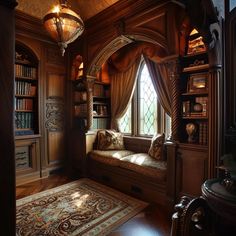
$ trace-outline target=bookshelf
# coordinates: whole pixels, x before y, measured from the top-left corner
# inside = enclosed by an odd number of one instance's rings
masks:
[[[209,110],[208,105],[208,71],[209,69],[207,53],[202,52],[197,54],[187,55],[182,58],[182,63],[183,67],[181,77],[181,141],[183,143],[187,143],[207,146],[208,142],[208,114]],[[188,127],[192,125],[190,130]]]
[[[34,53],[25,45],[19,42],[16,43],[15,58],[15,81],[14,100],[15,122],[15,156],[16,178],[16,185],[18,185],[39,179],[41,175],[40,164],[40,143],[39,120],[38,103],[39,97],[38,66],[38,60]]]
[[[104,129],[109,128],[110,120],[110,84],[104,83],[99,81],[95,81],[94,83],[93,94],[93,129]]]
[[[74,116],[77,126],[82,129],[86,129],[90,120],[92,120],[92,129],[97,129],[108,128],[110,123],[110,84],[104,83],[94,78],[93,80],[89,79],[89,80],[85,77],[79,77],[79,79],[73,81],[74,85]]]
[[[38,116],[38,75],[37,77],[38,71],[38,64],[35,60],[33,55],[32,55],[22,47],[16,46],[15,71],[15,99],[14,103],[15,115],[15,135],[33,135],[39,133]]]
[[[211,86],[209,73],[209,57],[205,47],[201,41],[202,37],[197,33],[196,35],[190,35],[189,39],[188,48],[185,55],[180,59],[182,69],[180,75],[180,105],[181,109],[180,114],[179,137],[179,143],[178,150],[179,156],[177,160],[177,170],[180,174],[177,178],[177,192],[178,198],[185,195],[191,197],[199,196],[201,193],[201,186],[208,176],[209,150],[209,132],[211,125],[211,120],[208,118],[212,116],[211,111],[210,86]]]

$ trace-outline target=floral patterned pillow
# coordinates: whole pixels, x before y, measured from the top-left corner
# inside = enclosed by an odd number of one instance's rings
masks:
[[[123,135],[120,133],[113,130],[100,130],[102,131],[98,131],[98,149],[101,150],[121,150],[125,149],[124,146],[123,139]]]
[[[149,156],[150,156],[158,160],[163,160],[163,145],[165,141],[165,135],[163,134],[157,134],[153,136],[152,140],[151,145],[148,152]]]

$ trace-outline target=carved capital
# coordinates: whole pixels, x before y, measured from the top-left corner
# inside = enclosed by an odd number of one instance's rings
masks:
[[[85,82],[86,84],[86,88],[88,93],[91,92],[93,92],[94,82],[96,78],[97,77],[87,75],[86,78]]]
[[[169,60],[165,61],[165,63],[167,68],[168,74],[170,78],[170,80],[175,79],[177,77],[179,77],[180,69],[180,62],[178,57],[174,57],[176,58],[170,58]]]
[[[55,132],[62,131],[64,128],[64,103],[63,99],[59,98],[53,98],[55,97],[47,99],[46,106],[46,118],[45,127],[51,132]]]

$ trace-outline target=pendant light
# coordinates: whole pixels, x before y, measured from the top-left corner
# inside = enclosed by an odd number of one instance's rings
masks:
[[[72,42],[76,39],[83,33],[84,29],[84,24],[81,18],[78,14],[71,10],[70,10],[68,5],[67,0],[60,0],[58,5],[53,7],[43,18],[44,26],[50,35],[58,44],[60,48],[63,57],[66,48],[68,44]]]

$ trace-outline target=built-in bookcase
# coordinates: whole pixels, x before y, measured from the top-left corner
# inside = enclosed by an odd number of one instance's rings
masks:
[[[208,115],[209,111],[208,102],[208,69],[209,71],[208,58],[206,52],[188,55],[182,58],[183,71],[181,75],[182,85],[181,91],[182,113],[182,134],[181,141],[185,143],[189,143],[203,145],[207,146],[208,142]],[[188,129],[191,124],[193,129],[194,128],[192,137],[188,133]]]
[[[77,80],[73,81],[74,85],[74,116],[78,125],[82,128],[87,124],[87,119],[92,119],[92,124],[93,122],[92,129],[104,129],[109,128],[110,122],[110,84],[105,83],[95,79],[91,82],[92,93],[88,96],[88,83],[85,77]],[[92,100],[90,108],[89,104],[90,96]],[[88,117],[90,113],[92,117]]]
[[[16,47],[15,70],[15,101],[14,105],[15,111],[15,135],[33,135],[39,133],[38,116],[38,64],[33,55],[28,51],[21,46],[17,45]]]
[[[38,61],[34,53],[26,46],[20,43],[17,43],[15,53],[15,96],[14,100],[15,120],[15,155],[16,177],[16,183],[17,185],[34,180],[39,179],[41,175],[40,164],[40,148],[39,115],[38,103],[39,99],[39,91],[38,68]]]

